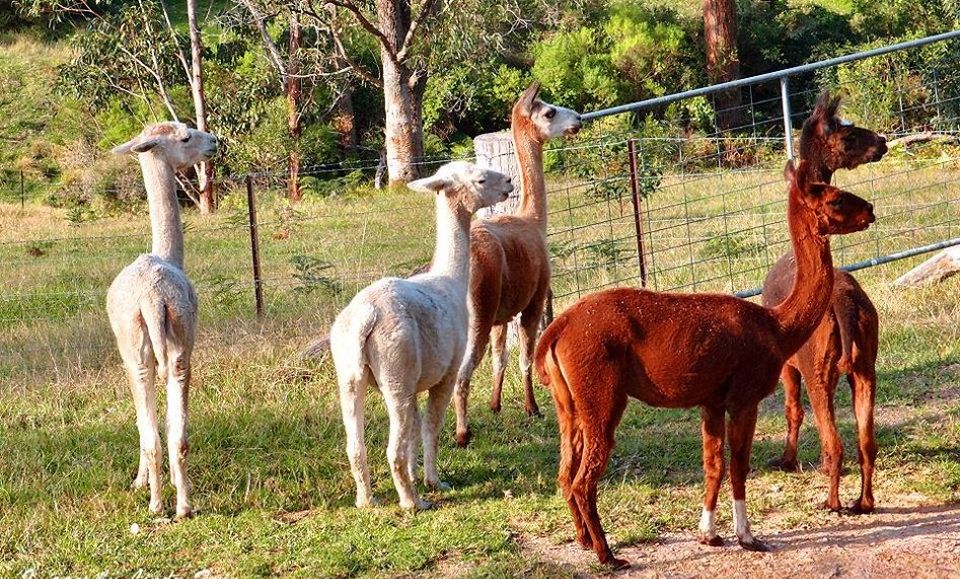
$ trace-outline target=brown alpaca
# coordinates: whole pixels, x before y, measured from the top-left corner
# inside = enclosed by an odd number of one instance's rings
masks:
[[[870,204],[859,197],[825,184],[810,183],[804,162],[797,169],[789,162],[784,173],[789,182],[788,223],[800,270],[789,298],[772,310],[728,295],[662,293],[626,288],[598,292],[578,301],[546,328],[536,349],[535,363],[540,380],[551,387],[561,432],[561,455],[558,480],[572,514],[579,543],[596,551],[601,563],[621,566],[627,563],[614,557],[607,543],[597,511],[597,485],[613,450],[615,429],[631,396],[653,406],[680,408],[700,406],[706,490],[700,527],[700,542],[717,546],[723,542],[716,532],[715,511],[723,469],[724,417],[731,450],[730,476],[732,485],[734,526],[740,545],[749,550],[768,550],[751,533],[745,505],[745,485],[759,402],[774,391],[782,364],[801,347],[822,318],[832,296],[833,276],[828,235],[864,230],[875,218]]]
[[[521,175],[520,202],[515,214],[502,214],[475,221],[471,229],[470,326],[467,349],[458,375],[455,397],[457,444],[464,448],[471,438],[467,416],[467,406],[472,375],[485,353],[488,342],[492,337],[494,377],[490,408],[496,412],[501,410],[501,394],[507,357],[507,324],[519,313],[520,364],[525,390],[525,408],[528,416],[541,415],[533,393],[531,358],[550,283],[550,268],[546,237],[547,206],[543,164],[543,145],[548,139],[577,133],[581,127],[580,115],[575,111],[552,105],[537,99],[540,83],[533,83],[513,106],[511,128]]]
[[[848,507],[852,512],[861,513],[874,511],[872,480],[877,449],[873,420],[876,378],[875,367],[878,348],[878,315],[871,301],[852,275],[841,270],[834,270],[835,282],[831,305],[809,340],[784,366],[781,375],[785,390],[785,412],[788,423],[787,441],[782,458],[770,462],[773,466],[789,471],[799,471],[797,460],[798,436],[804,413],[800,397],[800,377],[805,382],[815,417],[821,444],[824,470],[830,477],[830,491],[824,507],[836,511],[840,510],[839,489],[843,450],[836,426],[834,400],[839,376],[846,373],[851,388],[858,429],[861,482],[860,498]],[[885,139],[869,130],[855,127],[836,116],[840,98],[832,98],[826,91],[821,96],[812,114],[804,123],[800,144],[802,158],[808,161],[811,178],[830,184],[834,172],[841,168],[851,169],[863,164],[880,160],[887,150]],[[796,267],[792,254],[788,253],[775,264],[765,280],[762,299],[764,306],[773,307],[784,299],[793,283]]]

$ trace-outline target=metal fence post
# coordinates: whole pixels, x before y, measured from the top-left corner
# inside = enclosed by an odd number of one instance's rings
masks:
[[[260,258],[256,209],[256,205],[251,176],[247,174],[246,179],[246,185],[252,258],[253,276],[255,293],[256,309],[258,320],[262,321],[264,306]]]
[[[787,157],[791,162],[794,158],[794,153],[792,137],[792,130],[791,107],[789,99],[789,76],[780,76],[781,98],[784,122],[785,138]]]
[[[637,251],[642,288],[647,286],[647,272],[643,238],[642,202],[638,180],[636,161],[636,149],[635,138],[628,139],[628,147],[631,193],[632,191],[632,202],[634,213],[634,217]]]
[[[24,176],[24,172],[21,168],[20,172],[20,191],[21,209],[25,209],[25,197]]]

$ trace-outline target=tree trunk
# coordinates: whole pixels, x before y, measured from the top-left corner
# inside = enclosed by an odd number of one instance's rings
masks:
[[[301,192],[299,180],[300,164],[299,148],[302,131],[300,117],[301,85],[299,59],[299,54],[301,42],[301,29],[297,13],[292,11],[290,15],[289,60],[287,69],[286,88],[288,115],[288,129],[291,140],[291,146],[289,156],[288,196],[290,201],[297,202],[301,200]]]
[[[190,83],[195,112],[196,128],[201,131],[207,131],[207,124],[203,78],[202,55],[203,46],[197,21],[196,6],[196,0],[187,0],[188,23],[191,48],[191,76]],[[212,214],[216,208],[216,196],[214,184],[214,167],[212,162],[205,162],[200,164],[198,168],[199,208],[202,215]]]
[[[410,28],[411,22],[410,0],[376,0],[380,28],[391,47],[381,46],[382,74],[385,103],[385,143],[390,184],[401,184],[420,178],[419,162],[423,160],[422,100],[426,82],[426,73],[411,70],[405,59],[398,62],[396,56]]]
[[[332,119],[332,124],[338,135],[338,143],[341,149],[344,153],[349,155],[356,152],[358,145],[358,138],[356,128],[356,120],[352,97],[352,87],[348,85],[344,89],[337,100],[335,107],[335,112]]]
[[[736,0],[703,0],[704,33],[706,48],[707,71],[710,82],[714,84],[735,80],[740,77],[740,66],[737,48]],[[715,106],[717,113],[717,127],[722,130],[728,129],[741,125],[740,119],[744,117],[741,108],[742,100],[739,88],[715,94]]]

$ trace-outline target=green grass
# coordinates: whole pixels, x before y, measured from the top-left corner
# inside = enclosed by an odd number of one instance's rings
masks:
[[[429,258],[433,242],[433,201],[412,192],[309,201],[292,214],[267,190],[259,194],[267,312],[262,324],[253,313],[248,240],[239,192],[229,194],[218,216],[205,220],[187,211],[187,269],[199,287],[202,315],[191,403],[191,452],[189,465],[199,517],[176,525],[148,515],[146,494],[128,489],[138,460],[134,412],[103,309],[104,290],[118,270],[148,247],[146,208],[71,226],[60,209],[0,204],[0,424],[0,576],[16,576],[32,568],[38,575],[191,576],[201,568],[229,576],[364,576],[385,575],[560,576],[572,573],[524,549],[528,536],[564,543],[573,537],[565,502],[556,492],[557,428],[548,392],[538,387],[537,398],[547,417],[533,421],[523,415],[518,372],[510,368],[501,417],[486,410],[490,362],[477,374],[472,402],[474,441],[467,451],[453,448],[451,418],[443,434],[439,469],[454,491],[427,494],[440,508],[412,515],[401,511],[385,464],[386,416],[379,396],[371,393],[367,419],[367,441],[376,495],[387,505],[367,512],[354,509],[332,365],[302,362],[298,352],[360,287],[382,274],[402,275]],[[936,503],[960,500],[960,335],[956,280],[916,291],[894,290],[888,281],[919,259],[858,273],[881,313],[878,407],[879,456],[876,492],[881,507],[911,493]],[[783,186],[774,170],[758,173],[670,176],[647,203],[648,251],[656,250],[650,264],[661,287],[698,281],[698,290],[748,287],[762,279],[762,267],[780,252]],[[616,547],[653,540],[665,531],[694,532],[702,489],[698,413],[630,405],[619,431],[617,449],[603,483],[600,510]],[[551,242],[557,254],[557,312],[588,288],[637,275],[630,202],[599,202],[583,196],[574,183],[552,182],[553,191],[570,184],[572,193],[551,196]],[[912,232],[912,227],[948,219],[955,169],[952,163],[893,159],[841,177],[841,182],[877,201],[878,230],[844,239],[848,258],[946,237],[942,227]],[[813,506],[824,497],[827,480],[812,469],[798,476],[772,472],[760,466],[780,453],[785,425],[780,393],[762,405],[748,490],[757,532],[822,524],[828,518]],[[856,453],[849,393],[841,388],[837,407],[849,465]],[[800,460],[817,462],[818,446],[810,417],[801,433]],[[840,489],[845,501],[853,497],[858,485],[855,467]],[[698,266],[687,272],[688,248],[668,249],[689,236]],[[574,262],[592,270],[571,278]],[[898,213],[906,205],[925,207],[917,213]],[[730,532],[725,508],[719,524]],[[312,269],[297,263],[332,265]],[[751,208],[769,202],[764,213]]]

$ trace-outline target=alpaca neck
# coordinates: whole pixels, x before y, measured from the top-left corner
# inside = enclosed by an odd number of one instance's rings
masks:
[[[184,242],[176,191],[176,181],[172,167],[152,153],[147,152],[139,155],[148,200],[152,234],[152,253],[183,270],[184,250]]]
[[[457,204],[451,204],[442,192],[437,195],[436,210],[436,243],[434,255],[431,262],[430,273],[451,278],[461,283],[465,293],[469,275],[469,263],[470,259],[469,246],[470,213]]]
[[[545,233],[547,216],[545,180],[543,170],[543,143],[536,139],[530,137],[521,127],[522,123],[514,122],[512,129],[517,159],[520,169],[521,183],[520,202],[516,214],[538,222],[541,228]]]
[[[797,266],[791,291],[785,300],[772,310],[780,322],[781,334],[781,346],[790,356],[803,345],[820,322],[830,303],[833,291],[834,280],[831,251],[828,238],[817,232],[815,220],[809,209],[803,208],[799,199],[792,191],[788,204],[788,219],[793,251]]]

